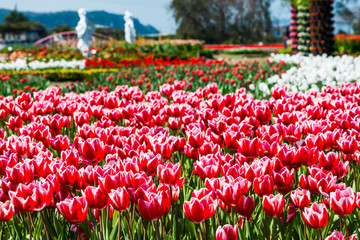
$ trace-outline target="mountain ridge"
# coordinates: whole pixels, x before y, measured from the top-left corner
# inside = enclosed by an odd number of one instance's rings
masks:
[[[69,11],[45,12],[19,11],[25,16],[31,20],[39,22],[49,29],[58,26],[66,24],[74,28],[79,20],[77,11],[67,10]],[[110,13],[106,11],[102,10],[96,11],[89,11],[87,14],[89,20],[95,24],[97,24],[115,28],[116,29],[123,29],[125,22],[123,18],[124,14],[118,14]],[[160,32],[156,28],[151,25],[145,25],[140,22],[137,18],[133,18],[135,28],[138,34],[155,34]],[[8,15],[12,10],[0,8],[0,23],[2,23],[4,17]]]

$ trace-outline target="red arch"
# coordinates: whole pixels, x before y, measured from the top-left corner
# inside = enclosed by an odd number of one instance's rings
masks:
[[[64,36],[68,38],[69,40],[72,37],[76,36],[76,31],[65,31],[67,32],[62,32],[53,34],[46,37],[40,39],[33,44],[36,46],[40,44],[48,41],[52,42],[54,38],[54,37],[59,36]],[[95,38],[96,37],[103,39],[108,39],[111,37],[98,33],[94,33],[92,34]]]

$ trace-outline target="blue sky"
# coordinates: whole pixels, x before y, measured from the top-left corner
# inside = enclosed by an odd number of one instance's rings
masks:
[[[88,10],[103,10],[114,13],[123,13],[127,10],[133,13],[135,17],[139,19],[144,24],[151,24],[164,33],[174,33],[176,29],[175,23],[169,10],[169,5],[172,0],[0,0],[0,8],[4,8],[13,9],[16,3],[19,11],[50,12],[64,10],[76,10],[82,7]],[[278,19],[285,19],[290,17],[288,4],[280,0],[275,0],[271,7],[272,16]]]

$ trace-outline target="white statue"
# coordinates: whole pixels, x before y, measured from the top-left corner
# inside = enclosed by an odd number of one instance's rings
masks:
[[[89,51],[89,42],[92,38],[91,34],[95,31],[94,26],[86,17],[86,9],[82,8],[78,10],[78,12],[80,19],[76,27],[77,37],[78,35],[79,40],[77,46],[78,49],[82,52],[84,57],[85,57],[89,56],[90,52]]]
[[[125,32],[125,38],[126,42],[131,43],[133,43],[136,38],[136,32],[134,26],[134,24],[132,18],[132,13],[128,12],[130,11],[125,11],[125,17],[124,15],[125,24],[124,28]]]

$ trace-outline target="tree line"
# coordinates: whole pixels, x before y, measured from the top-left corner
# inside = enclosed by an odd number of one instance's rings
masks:
[[[270,6],[273,0],[172,0],[170,7],[178,27],[176,34],[181,38],[187,38],[202,39],[209,43],[242,43],[258,41],[263,41],[272,37],[272,23],[270,11]]]

